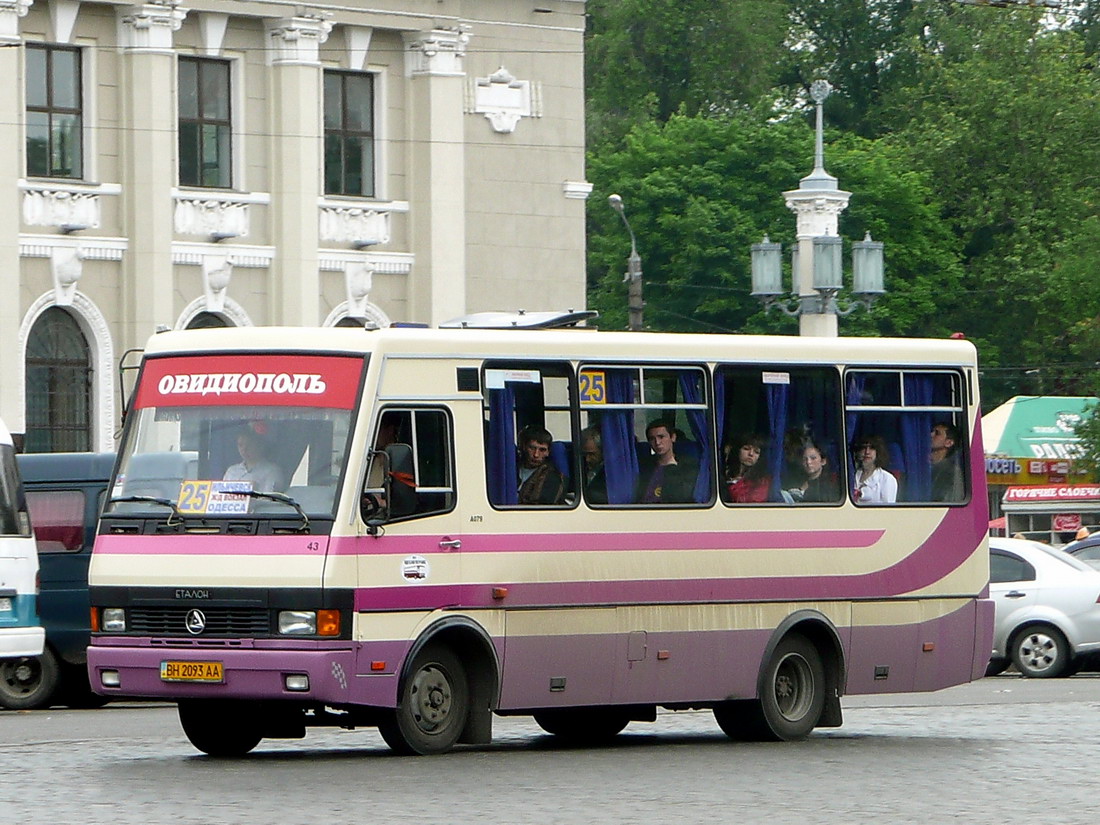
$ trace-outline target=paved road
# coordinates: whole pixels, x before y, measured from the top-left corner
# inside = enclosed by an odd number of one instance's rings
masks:
[[[848,698],[843,729],[820,731],[803,743],[737,744],[728,741],[707,712],[662,713],[655,724],[633,723],[612,747],[562,749],[527,719],[497,719],[494,744],[430,758],[393,757],[374,731],[317,731],[298,741],[265,742],[249,758],[224,762],[201,756],[186,742],[171,706],[113,705],[93,711],[0,712],[0,812],[21,825],[37,823],[345,823],[441,822],[451,825],[590,823],[917,823],[935,825],[957,819],[980,823],[1094,823],[1100,802],[1094,777],[1100,761],[1100,676],[1047,681],[1004,676],[930,695]]]

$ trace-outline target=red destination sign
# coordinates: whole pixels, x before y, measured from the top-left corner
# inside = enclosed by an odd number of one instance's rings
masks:
[[[134,407],[225,406],[300,406],[350,409],[354,407],[364,363],[362,358],[333,356],[281,355],[267,353],[263,355],[221,355],[151,358],[144,363]]]

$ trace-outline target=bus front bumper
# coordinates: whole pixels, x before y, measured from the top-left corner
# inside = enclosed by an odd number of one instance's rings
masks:
[[[88,649],[88,671],[90,684],[95,692],[106,697],[157,698],[171,700],[204,698],[258,700],[292,700],[338,705],[362,704],[371,690],[364,691],[363,679],[356,676],[356,650],[346,642],[338,648],[323,642],[314,647],[229,649],[224,647],[196,649],[124,644],[118,639],[105,644],[94,642]],[[382,696],[396,692],[391,685],[388,690],[377,691]]]
[[[44,649],[45,633],[44,629],[40,627],[9,627],[0,629],[0,658],[15,658],[41,655]]]

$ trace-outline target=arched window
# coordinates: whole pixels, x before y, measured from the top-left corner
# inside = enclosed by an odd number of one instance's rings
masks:
[[[27,452],[88,451],[92,449],[91,426],[91,394],[93,375],[88,344],[74,317],[62,308],[50,307],[38,318],[30,332],[27,344],[26,367],[26,427],[25,448]]]
[[[342,327],[361,328],[365,325],[365,320],[366,319],[348,316],[343,317],[334,325],[337,327]]]
[[[195,315],[187,324],[187,329],[225,328],[231,325],[220,315],[208,311],[204,311]]]

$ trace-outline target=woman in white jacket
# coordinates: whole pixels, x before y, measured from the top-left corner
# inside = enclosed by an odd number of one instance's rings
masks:
[[[880,436],[875,435],[860,438],[854,446],[853,452],[857,465],[853,498],[859,504],[895,503],[897,499],[898,487],[897,479],[886,468],[888,461],[888,453],[884,439]]]

